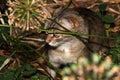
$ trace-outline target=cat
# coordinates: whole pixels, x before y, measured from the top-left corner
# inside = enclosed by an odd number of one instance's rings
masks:
[[[77,63],[77,58],[78,60],[79,56],[90,56],[92,52],[96,52],[102,50],[102,45],[104,45],[104,39],[90,36],[86,36],[84,35],[80,36],[80,38],[73,35],[67,34],[59,34],[64,31],[78,32],[76,33],[80,34],[93,35],[101,36],[105,36],[105,29],[102,20],[92,11],[88,9],[84,8],[68,8],[68,9],[61,11],[56,12],[55,14],[59,14],[60,15],[55,16],[54,21],[50,21],[45,25],[45,29],[53,30],[53,32],[59,32],[57,33],[48,33],[47,37],[46,38],[46,43],[48,43],[51,47],[48,51],[48,57],[51,64],[56,67],[59,68],[61,65],[71,63]],[[53,77],[57,76],[56,75],[55,71],[49,68],[48,70]]]

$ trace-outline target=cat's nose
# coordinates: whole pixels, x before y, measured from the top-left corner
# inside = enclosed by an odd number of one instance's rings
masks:
[[[51,38],[47,37],[46,40],[47,43],[51,42]]]
[[[51,42],[53,37],[48,35],[46,39],[46,42],[49,43]]]

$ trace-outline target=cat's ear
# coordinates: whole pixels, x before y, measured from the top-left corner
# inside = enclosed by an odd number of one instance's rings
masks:
[[[66,29],[71,30],[73,26],[71,25],[73,25],[72,21],[69,20],[65,18],[62,18],[60,21],[61,25],[66,28]]]
[[[61,18],[60,22],[62,26],[71,31],[72,31],[76,32],[80,26],[79,27],[79,23],[77,19],[71,16],[67,17]]]

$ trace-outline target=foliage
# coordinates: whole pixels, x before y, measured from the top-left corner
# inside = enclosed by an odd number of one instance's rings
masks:
[[[116,22],[115,21],[115,19],[110,15],[106,13],[107,4],[103,3],[104,4],[99,5],[99,11],[98,16],[100,16],[104,22],[108,24]]]
[[[90,61],[86,58],[85,57],[81,57],[78,62],[78,64],[73,64],[69,67],[65,67],[61,72],[62,78],[62,80],[119,80],[120,78],[119,71],[120,73],[120,67],[112,63],[111,59],[108,57],[106,59],[102,60],[101,57],[96,54],[95,53],[92,57],[92,60]]]
[[[10,0],[6,1],[8,2],[8,8],[9,6],[8,11],[9,11],[8,18],[8,22],[10,25],[14,25],[15,27],[19,27],[23,29],[23,30],[27,30],[31,29],[40,28],[38,27],[42,24],[40,24],[41,20],[41,17],[42,13],[40,7],[41,4],[39,0]]]
[[[116,46],[115,44],[114,47],[113,46],[110,50],[110,52],[112,56],[113,62],[117,64],[120,64],[120,37],[118,37],[117,42]]]
[[[37,72],[37,68],[31,66],[31,65],[27,63],[21,66],[15,67],[10,68],[12,69],[3,70],[1,71],[0,80],[27,80],[25,79],[30,78],[30,80],[37,80],[43,78],[41,79],[48,80],[48,78],[41,74]]]
[[[104,26],[106,29],[106,33],[107,37],[109,37],[109,31],[107,31],[108,30],[110,29],[112,23],[113,24],[115,22],[115,18],[108,14],[107,13],[106,8],[107,10],[107,4],[105,3],[103,3],[98,6],[99,10],[99,12],[97,14],[102,20],[104,22]]]

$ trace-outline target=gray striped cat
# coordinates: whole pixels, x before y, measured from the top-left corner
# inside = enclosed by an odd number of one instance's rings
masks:
[[[79,56],[89,56],[92,52],[96,52],[102,50],[102,46],[100,45],[104,45],[104,39],[99,38],[95,37],[87,36],[84,35],[80,36],[80,38],[73,35],[65,34],[48,33],[46,40],[47,43],[52,47],[54,47],[48,50],[48,56],[49,60],[54,66],[59,68],[61,65],[71,63],[76,63]],[[105,31],[102,20],[95,14],[97,13],[92,12],[92,11],[85,8],[76,8],[72,9],[67,9],[63,11],[60,11],[54,14],[60,14],[58,15],[57,15],[56,19],[53,19],[56,21],[52,21],[47,24],[46,23],[45,29],[48,29],[59,32],[60,33],[64,31],[68,31],[77,32],[78,34],[95,35],[101,36],[105,36]],[[54,70],[50,69],[49,70],[49,71],[54,78],[56,74]]]

